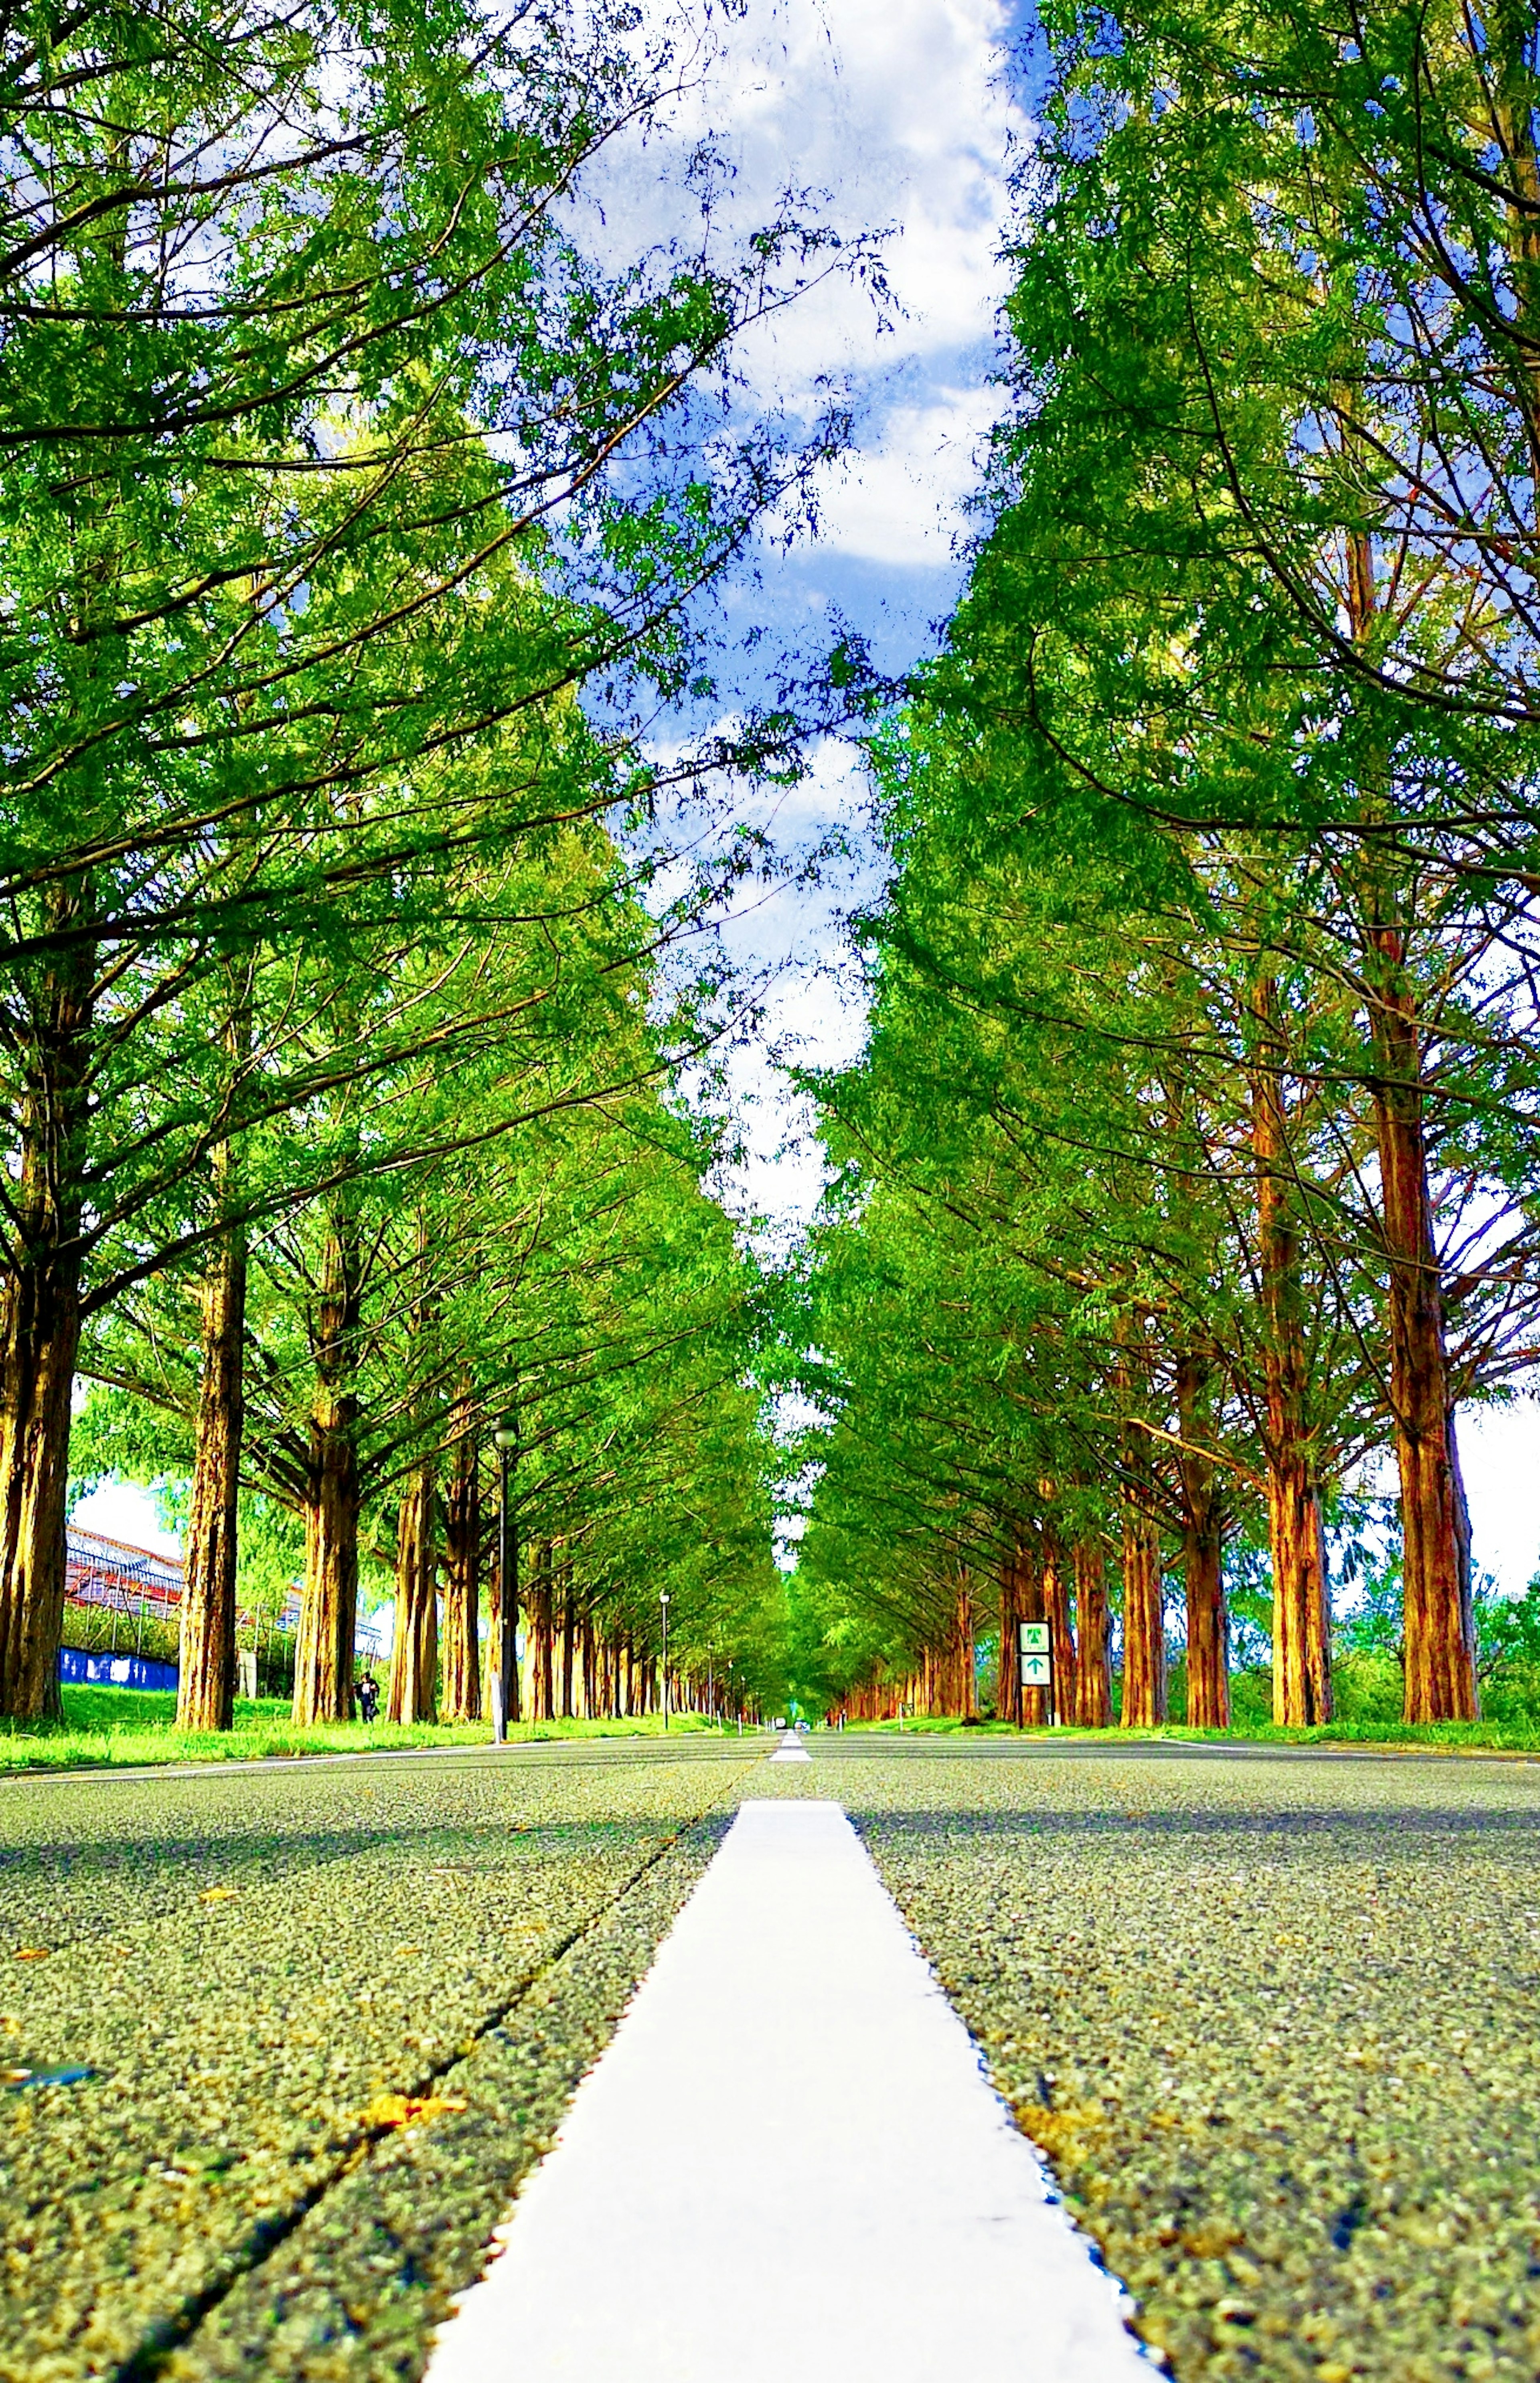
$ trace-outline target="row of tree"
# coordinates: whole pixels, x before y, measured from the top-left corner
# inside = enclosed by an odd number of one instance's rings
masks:
[[[947,644],[873,754],[893,874],[867,934],[875,1015],[863,1065],[819,1085],[834,1178],[807,1284],[806,1380],[829,1417],[803,1562],[805,1654],[827,1683],[893,1699],[944,1655],[966,1709],[976,1627],[999,1632],[1001,1710],[1042,1717],[1008,1656],[1021,1618],[1050,1623],[1063,1712],[1106,1718],[1109,1555],[1124,1722],[1164,1717],[1167,1578],[1185,1601],[1188,1720],[1226,1724],[1229,1590],[1263,1574],[1276,1720],[1308,1724],[1331,1714],[1330,1550],[1380,1453],[1397,1468],[1406,1717],[1434,1722],[1477,1712],[1472,1550],[1454,1421],[1460,1401],[1532,1384],[1536,1362],[1540,826],[1540,64],[1534,11],[1514,6],[1172,6],[1042,9],[1053,60],[1041,142],[1020,174],[1005,417],[995,438],[984,530]]]
[[[650,707],[713,700],[696,600],[770,512],[783,524],[842,426],[745,419],[729,360],[741,330],[835,265],[819,231],[790,216],[732,241],[717,228],[715,160],[695,151],[673,227],[618,255],[588,185],[613,146],[656,133],[700,62],[626,7],[547,8],[163,0],[129,12],[90,0],[68,14],[23,7],[0,31],[0,1717],[56,1712],[73,1383],[92,1377],[95,1448],[191,1472],[182,1718],[228,1724],[241,1480],[304,1516],[306,1562],[294,1709],[302,1720],[348,1710],[361,1533],[400,1566],[397,1710],[417,1715],[433,1698],[436,1571],[446,1577],[445,1707],[472,1710],[489,1417],[517,1407],[522,1526],[563,1547],[591,1608],[645,1638],[660,1570],[692,1584],[703,1654],[731,1579],[752,1608],[767,1585],[764,1468],[744,1368],[754,1334],[750,1287],[703,1182],[715,1150],[676,1113],[668,1086],[723,1030],[732,1005],[669,956],[744,852],[740,839],[669,906],[653,888],[648,818],[668,781],[643,741]],[[737,709],[738,738],[678,761],[676,778],[778,759],[793,723]]]

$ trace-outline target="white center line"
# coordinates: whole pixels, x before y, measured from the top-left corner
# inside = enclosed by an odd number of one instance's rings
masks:
[[[1153,2373],[1121,2322],[1117,2291],[1048,2195],[1040,2166],[983,2077],[976,2049],[919,1955],[843,1810],[828,1801],[747,1802],[665,1944],[604,2057],[579,2089],[555,2146],[499,2231],[507,2249],[440,2332],[428,2383],[782,2383],[790,2364],[804,2383],[1133,2383]]]

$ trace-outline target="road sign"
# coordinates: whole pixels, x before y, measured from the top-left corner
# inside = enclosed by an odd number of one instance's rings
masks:
[[[1046,1623],[1024,1622],[1019,1624],[1020,1647],[1022,1654],[1047,1654],[1050,1650],[1050,1625]]]
[[[1051,1683],[1052,1667],[1050,1655],[1044,1653],[1024,1653],[1021,1657],[1021,1683],[1024,1686],[1047,1687]]]

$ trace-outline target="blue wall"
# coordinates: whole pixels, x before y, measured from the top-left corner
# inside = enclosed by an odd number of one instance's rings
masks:
[[[122,1686],[133,1689],[176,1692],[179,1675],[177,1666],[130,1654],[90,1653],[66,1647],[60,1649],[59,1679],[66,1683]]]

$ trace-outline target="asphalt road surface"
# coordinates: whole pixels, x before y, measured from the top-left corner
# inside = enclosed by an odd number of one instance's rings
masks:
[[[1140,2330],[1183,2378],[1445,2383],[1448,2377],[1533,2379],[1540,2370],[1540,2145],[1534,2113],[1540,1992],[1540,1765],[1314,1753],[1034,1750],[1023,1758],[923,1753],[845,1738],[799,1777],[840,1797],[1026,2130],[1049,2152],[1068,2202],[1140,2304]]]
[[[1491,1760],[849,1735],[813,1739],[811,1765],[770,1765],[762,1740],[637,1742],[6,1783],[0,1786],[0,2068],[78,2074],[0,2095],[0,2376],[8,2383],[227,2377],[417,2377],[450,2296],[478,2273],[484,2245],[745,1796],[832,1796],[844,1806],[1024,2128],[1048,2153],[1070,2206],[1138,2300],[1140,2329],[1181,2377],[1435,2383],[1540,2375],[1540,2146],[1533,2116],[1540,1974],[1540,1766]],[[784,2312],[788,2363],[795,2365],[795,2306]]]

